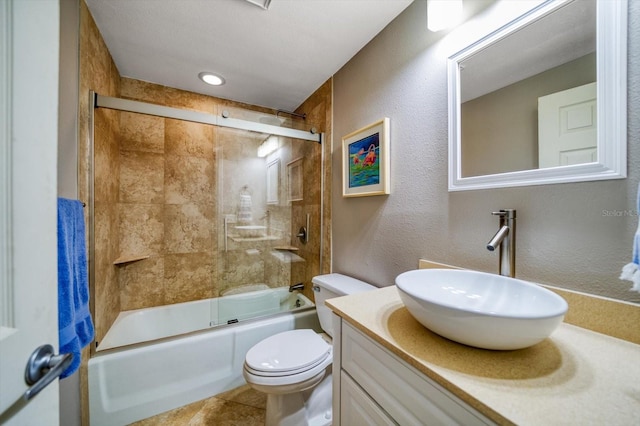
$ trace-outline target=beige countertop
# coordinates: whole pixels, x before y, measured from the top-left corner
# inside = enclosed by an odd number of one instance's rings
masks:
[[[482,413],[498,424],[536,425],[640,425],[640,345],[564,323],[547,339],[532,347],[516,351],[492,351],[473,348],[444,339],[425,328],[412,317],[402,303],[394,285],[369,292],[327,300],[328,306],[349,323]]]

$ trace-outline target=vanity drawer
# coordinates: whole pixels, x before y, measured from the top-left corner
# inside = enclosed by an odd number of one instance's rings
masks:
[[[459,424],[467,426],[492,424],[490,421],[436,383],[430,380],[375,342],[358,331],[350,325],[343,321],[342,336],[342,367],[360,386],[374,400],[400,425],[454,425]]]
[[[343,371],[341,371],[341,407],[340,418],[342,424],[352,426],[360,426],[385,425],[392,426],[397,424],[387,416],[387,414]]]

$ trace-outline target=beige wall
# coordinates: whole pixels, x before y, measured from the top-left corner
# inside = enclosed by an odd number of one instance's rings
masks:
[[[630,283],[618,280],[621,267],[630,261],[633,234],[639,217],[610,215],[606,212],[636,211],[635,201],[640,175],[639,127],[640,121],[640,2],[630,2],[629,31],[628,103],[629,107],[628,179],[618,180],[449,193],[447,189],[447,58],[472,40],[456,34],[433,34],[426,29],[426,2],[416,1],[334,76],[334,133],[332,163],[334,170],[340,170],[340,137],[386,115],[391,120],[391,163],[392,195],[343,199],[338,191],[333,193],[333,253],[334,271],[346,273],[380,286],[391,286],[399,273],[416,268],[418,259],[422,258],[494,273],[497,268],[497,255],[486,250],[485,245],[497,229],[498,221],[489,213],[501,208],[515,208],[518,212],[517,276],[522,278],[617,299],[640,302],[640,294],[629,292]],[[334,172],[332,182],[334,189],[341,186],[341,175]]]

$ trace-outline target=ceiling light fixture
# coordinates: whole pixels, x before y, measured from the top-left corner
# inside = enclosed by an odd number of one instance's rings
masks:
[[[461,21],[463,8],[462,0],[427,0],[427,26],[430,31],[435,32],[453,27]]]
[[[225,79],[222,77],[216,74],[209,72],[202,72],[198,74],[198,76],[202,81],[210,85],[217,86],[219,86],[225,84]]]
[[[276,151],[279,148],[278,139],[272,135],[265,139],[258,148],[257,153],[258,157],[265,157]]]

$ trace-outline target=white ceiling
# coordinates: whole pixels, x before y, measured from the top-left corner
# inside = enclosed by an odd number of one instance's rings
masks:
[[[85,0],[121,75],[166,86],[276,109],[293,110],[338,70],[414,0],[272,0],[268,11],[244,0]],[[197,78],[200,71],[209,71],[224,76],[226,85],[215,87],[206,85]]]

